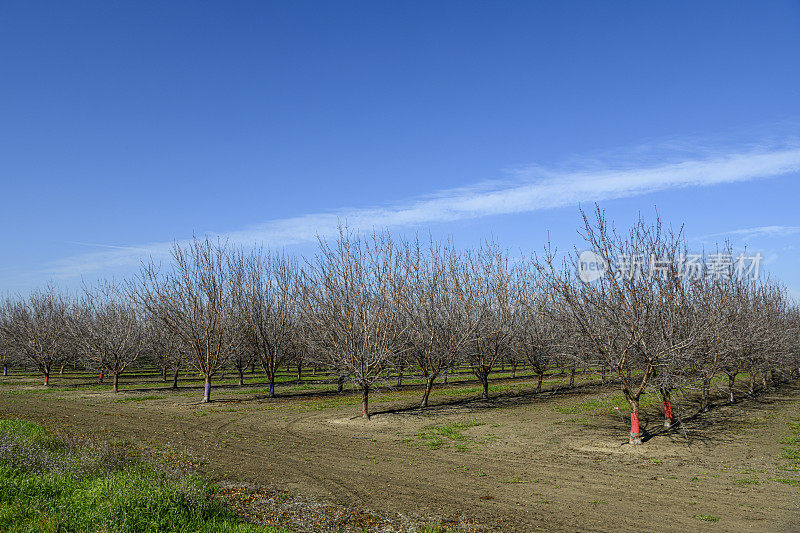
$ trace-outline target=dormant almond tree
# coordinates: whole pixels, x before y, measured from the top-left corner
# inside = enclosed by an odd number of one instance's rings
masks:
[[[286,362],[297,323],[296,307],[298,296],[298,269],[296,260],[276,253],[263,253],[260,249],[250,254],[245,254],[242,250],[236,254],[231,267],[236,280],[233,298],[239,322],[238,326],[246,349],[256,356],[269,380],[269,397],[275,397],[275,380],[279,367]]]
[[[800,309],[796,303],[792,304],[787,302],[785,315],[778,329],[780,332],[780,340],[784,350],[785,356],[785,367],[790,375],[796,379],[800,379]]]
[[[398,284],[396,278],[399,274],[398,255],[388,233],[374,233],[367,239],[340,227],[339,238],[332,244],[320,239],[319,250],[304,281],[308,299],[304,312],[314,336],[314,348],[327,365],[349,378],[362,391],[362,417],[369,418],[369,392],[382,378],[404,348],[401,338],[403,333],[402,318],[398,301],[399,295],[394,292]]]
[[[551,290],[558,294],[564,306],[562,314],[570,319],[587,342],[591,351],[603,359],[619,378],[621,389],[631,408],[630,444],[642,444],[639,420],[639,399],[645,391],[665,349],[663,345],[652,345],[647,341],[646,334],[658,311],[659,304],[655,278],[642,271],[645,259],[658,254],[655,243],[660,243],[664,237],[659,222],[651,226],[640,219],[627,235],[620,235],[607,224],[604,213],[597,207],[594,223],[582,212],[584,222],[582,234],[588,248],[600,262],[610,266],[610,273],[590,282],[576,279],[580,258],[577,252],[571,262],[560,266],[555,263],[553,254],[547,254],[545,271],[550,282]]]
[[[735,381],[738,374],[758,365],[759,354],[772,349],[761,343],[771,341],[769,315],[765,297],[769,288],[753,280],[732,279],[725,280],[726,289],[725,293],[725,307],[728,311],[727,321],[716,329],[715,344],[724,348],[723,350],[714,349],[713,353],[720,353],[713,370],[725,375],[728,382],[728,399],[732,404],[735,400]],[[703,409],[707,409],[710,383],[703,381]]]
[[[514,293],[514,314],[512,348],[514,352],[521,354],[537,376],[537,393],[541,392],[545,373],[554,362],[558,353],[565,351],[564,326],[569,324],[556,316],[557,310],[561,307],[553,302],[554,295],[547,292],[545,284],[539,273],[539,269],[534,260],[524,260],[518,266],[515,283],[518,289]]]
[[[6,332],[8,325],[7,307],[4,303],[0,303],[0,363],[2,364],[3,372],[3,376],[8,376],[8,364],[11,358],[12,348],[11,339]]]
[[[244,386],[244,374],[248,367],[253,366],[259,359],[255,350],[247,340],[246,333],[246,319],[240,317],[238,308],[234,314],[235,334],[239,336],[239,340],[236,344],[238,348],[232,352],[228,359],[229,363],[233,366],[237,373],[239,386]]]
[[[70,311],[70,301],[51,286],[43,290],[34,291],[23,299],[15,300],[7,299],[4,304],[4,312],[6,319],[3,325],[5,335],[11,346],[11,349],[20,354],[22,358],[35,367],[44,375],[44,386],[49,385],[49,380],[52,369],[69,360],[72,351],[69,344],[70,338],[68,334],[68,315]]]
[[[167,375],[171,373],[172,381],[172,389],[177,389],[180,370],[186,362],[186,348],[160,318],[149,313],[144,313],[145,350],[148,355],[149,360],[161,369],[163,382],[167,382]]]
[[[310,361],[312,346],[310,326],[309,322],[301,310],[302,302],[308,300],[302,292],[304,288],[299,270],[296,277],[296,284],[298,296],[293,307],[293,312],[295,316],[293,321],[294,325],[290,338],[288,351],[291,362],[296,366],[298,383],[302,382],[302,371],[304,366]]]
[[[90,361],[101,369],[113,376],[112,392],[119,392],[119,378],[129,366],[135,363],[145,346],[145,337],[144,324],[140,313],[118,287],[110,283],[101,283],[97,288],[84,290],[84,298],[77,303],[69,321],[74,346],[81,352],[86,361]]]
[[[649,254],[647,276],[652,280],[645,287],[653,304],[650,322],[641,335],[637,348],[640,357],[655,361],[655,367],[651,374],[651,386],[659,391],[663,403],[665,427],[671,427],[673,419],[671,393],[674,389],[686,386],[688,382],[688,371],[699,347],[711,328],[711,317],[702,314],[697,304],[704,298],[703,286],[701,282],[686,274],[681,258],[686,256],[686,247],[680,231],[663,230],[658,218],[655,226],[645,233],[649,239],[642,244]]]
[[[466,282],[475,296],[474,303],[479,308],[475,313],[481,316],[476,333],[465,349],[465,355],[473,373],[482,385],[482,398],[489,399],[489,376],[495,366],[511,348],[513,329],[514,274],[509,264],[508,254],[494,243],[486,243],[473,254],[469,253],[465,255],[468,268],[468,277]]]
[[[195,238],[187,244],[175,244],[171,250],[172,262],[169,269],[163,272],[152,260],[142,266],[139,274],[129,286],[131,295],[147,312],[161,320],[181,342],[189,353],[191,362],[204,379],[203,403],[210,401],[212,377],[223,367],[227,357],[236,347],[236,337],[233,324],[232,289],[233,278],[230,271],[228,245],[222,242]]]
[[[160,370],[161,374],[162,382],[166,383],[170,372],[179,366],[176,362],[178,351],[178,342],[175,336],[166,327],[163,322],[152,316],[143,312],[143,323],[144,345],[143,353],[145,354],[149,362],[153,364]]]
[[[747,358],[747,363],[752,372],[760,370],[762,375],[762,383],[765,388],[769,385],[769,381],[775,373],[782,374],[792,367],[791,351],[788,346],[792,339],[791,334],[796,332],[792,327],[788,296],[784,287],[778,283],[768,280],[760,282],[754,289],[757,311],[753,319],[758,322],[758,326],[753,326],[756,334],[751,338],[749,347],[754,356]]]
[[[404,337],[409,348],[408,358],[415,362],[425,380],[425,387],[420,407],[427,407],[429,398],[434,382],[442,373],[452,369],[469,343],[473,341],[481,316],[478,304],[475,285],[469,283],[468,271],[460,256],[449,246],[444,246],[431,242],[428,251],[423,251],[418,240],[404,244],[402,280],[406,285],[396,291],[404,296],[399,300],[406,326]]]

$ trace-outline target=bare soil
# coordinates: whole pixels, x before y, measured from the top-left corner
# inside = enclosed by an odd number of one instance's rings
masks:
[[[368,516],[397,515],[416,525],[434,520],[466,529],[589,531],[800,531],[800,473],[783,455],[790,422],[800,420],[800,384],[786,384],[728,405],[721,396],[709,412],[698,414],[691,398],[676,399],[675,412],[682,422],[670,431],[662,430],[660,405],[647,406],[641,421],[648,435],[643,446],[627,445],[628,414],[609,403],[617,392],[613,387],[586,382],[572,390],[550,383],[548,390],[536,395],[532,381],[507,380],[491,401],[474,400],[478,393],[460,384],[434,389],[429,410],[416,409],[421,391],[414,387],[388,390],[374,396],[370,407],[375,413],[369,421],[354,417],[360,412],[360,396],[278,387],[278,398],[266,398],[256,389],[234,387],[214,388],[212,404],[199,404],[199,386],[172,391],[158,384],[114,394],[53,379],[54,389],[44,392],[37,379],[11,375],[0,382],[0,416],[28,418],[53,429],[129,441],[143,449],[179,451],[201,463],[203,472],[224,483],[236,507],[251,519],[294,525],[285,510],[258,518],[258,500],[264,510],[282,494],[290,494],[286,501],[318,502],[331,516],[346,508]],[[371,528],[367,522],[353,528]]]

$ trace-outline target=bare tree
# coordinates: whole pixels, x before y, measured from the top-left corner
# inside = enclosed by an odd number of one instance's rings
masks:
[[[681,258],[686,257],[686,248],[681,231],[664,230],[658,217],[653,226],[641,229],[636,233],[643,238],[640,244],[644,252],[648,253],[646,283],[635,285],[642,296],[640,300],[648,309],[648,322],[639,334],[635,352],[639,359],[653,363],[649,385],[658,391],[663,402],[665,427],[671,427],[673,418],[671,394],[674,389],[685,386],[688,382],[687,370],[698,349],[710,328],[710,317],[701,314],[697,305],[705,295],[702,290],[703,284],[690,276],[686,276]]]
[[[299,269],[296,274],[295,284],[298,295],[293,306],[292,311],[295,315],[293,321],[294,326],[289,341],[289,348],[288,352],[291,359],[297,370],[297,382],[301,384],[302,378],[302,373],[304,366],[311,361],[312,339],[311,325],[308,320],[301,310],[300,303],[307,300],[306,296],[302,294],[305,290],[305,286],[301,281]]]
[[[70,322],[74,344],[88,360],[94,362],[113,376],[112,392],[118,392],[120,377],[126,369],[136,361],[144,348],[145,339],[144,324],[141,318],[141,314],[115,285],[105,282],[92,289],[84,289],[84,299],[77,306]]]
[[[469,283],[475,295],[475,303],[478,307],[476,314],[482,316],[475,335],[465,350],[465,354],[472,371],[482,385],[482,398],[489,399],[489,376],[493,368],[510,349],[512,341],[513,311],[512,305],[514,297],[513,271],[509,265],[508,254],[494,243],[485,243],[475,254],[467,254],[466,259],[469,266]]]
[[[43,290],[32,292],[26,299],[8,300],[4,303],[6,320],[3,326],[5,334],[13,349],[43,374],[45,386],[49,385],[49,380],[52,368],[69,359],[70,352],[67,317],[70,307],[69,300],[50,286]]]
[[[273,253],[264,254],[260,249],[247,256],[243,251],[237,254],[232,266],[236,279],[234,294],[234,301],[240,323],[241,336],[251,352],[256,355],[269,381],[269,397],[275,396],[275,380],[279,367],[285,364],[297,323],[296,303],[298,270],[296,261],[286,256]]]
[[[10,319],[8,315],[10,307],[4,302],[0,304],[0,362],[3,366],[3,376],[8,376],[8,364],[11,360],[13,352],[12,339],[8,332],[8,328],[10,325]]]
[[[425,387],[420,407],[427,407],[431,391],[436,378],[453,367],[468,344],[473,341],[481,316],[474,284],[469,283],[468,271],[465,264],[451,246],[442,246],[432,242],[427,252],[422,251],[419,240],[404,245],[403,275],[396,278],[406,285],[395,290],[399,294],[403,294],[399,301],[405,322],[404,337],[407,341],[408,357],[415,362],[425,380]]]
[[[2,364],[3,372],[3,376],[8,376],[8,364],[12,357],[12,339],[7,332],[7,329],[10,325],[8,313],[10,307],[4,303],[0,304],[0,363]]]
[[[178,372],[181,362],[181,353],[178,340],[175,336],[158,317],[143,312],[144,347],[143,351],[147,356],[148,360],[160,370],[162,381],[166,383],[170,372]]]
[[[197,370],[204,378],[203,402],[210,401],[211,379],[223,366],[228,355],[235,349],[236,337],[232,322],[233,314],[231,292],[232,278],[229,266],[228,245],[219,241],[213,242],[208,238],[201,240],[196,238],[185,245],[176,243],[172,249],[172,268],[162,274],[158,265],[151,261],[143,265],[138,276],[130,285],[131,295],[151,314],[157,317],[180,339],[191,355],[191,361]]]
[[[791,314],[785,288],[779,284],[768,280],[750,286],[754,296],[751,304],[754,308],[749,318],[754,323],[742,331],[748,333],[746,348],[750,356],[746,358],[746,365],[751,369],[751,373],[760,370],[762,375],[763,387],[767,387],[770,379],[776,372],[780,374],[792,367],[792,351],[789,346],[792,341],[791,333],[796,332],[792,327]]]
[[[646,275],[642,271],[644,258],[659,257],[664,250],[675,248],[680,239],[676,236],[663,233],[659,219],[654,225],[648,225],[641,218],[626,236],[620,235],[607,224],[604,213],[598,207],[595,211],[595,221],[591,222],[588,216],[582,212],[584,222],[582,235],[593,256],[610,268],[613,275],[605,275],[590,283],[576,280],[572,272],[578,272],[580,257],[577,251],[571,262],[559,268],[551,253],[546,256],[546,268],[553,291],[559,294],[564,304],[563,315],[569,317],[587,341],[593,352],[605,360],[606,364],[616,372],[623,393],[631,408],[630,444],[642,444],[639,420],[639,401],[662,357],[673,348],[667,343],[649,344],[647,334],[659,309],[657,276]]]
[[[309,301],[304,313],[315,336],[314,345],[327,364],[352,380],[362,392],[362,417],[369,418],[368,400],[370,391],[382,377],[403,348],[399,340],[402,330],[397,294],[393,291],[398,285],[394,277],[398,274],[396,249],[387,233],[375,234],[366,240],[344,228],[340,228],[339,237],[333,245],[320,239],[319,251],[305,280]]]
[[[548,293],[545,281],[541,278],[538,266],[534,260],[525,260],[519,264],[515,282],[517,289],[513,292],[514,302],[512,349],[523,356],[537,377],[537,393],[541,392],[544,376],[547,370],[556,360],[558,354],[565,351],[565,328],[571,325],[569,321],[561,320],[557,313],[560,306],[553,301],[556,295]]]

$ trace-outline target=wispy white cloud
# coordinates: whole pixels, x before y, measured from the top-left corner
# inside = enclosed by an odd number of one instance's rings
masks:
[[[800,234],[800,226],[789,226],[774,225],[770,226],[762,226],[758,227],[737,229],[729,231],[711,234],[698,238],[701,240],[707,240],[717,238],[741,238],[745,239],[763,237],[784,237],[797,234]]]
[[[369,208],[352,208],[275,220],[236,231],[208,234],[226,238],[233,244],[279,246],[305,243],[336,234],[339,221],[345,221],[352,229],[369,229],[375,227],[404,227],[534,211],[639,195],[672,189],[748,181],[800,172],[800,145],[777,149],[763,149],[734,153],[698,156],[677,162],[656,164],[649,157],[646,164],[600,165],[596,161],[582,169],[556,170],[539,167],[530,167],[515,171],[511,180],[485,182],[469,187],[439,191],[410,201]],[[168,254],[171,243],[161,242],[134,246],[126,246],[78,255],[58,261],[50,265],[46,272],[59,277],[69,277],[134,266],[145,256],[163,257]]]

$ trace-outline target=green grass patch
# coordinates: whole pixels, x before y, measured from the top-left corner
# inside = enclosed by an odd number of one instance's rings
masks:
[[[416,436],[422,440],[424,445],[431,449],[438,449],[453,446],[459,451],[467,451],[468,449],[466,442],[469,438],[461,432],[464,429],[481,425],[483,424],[479,422],[473,421],[468,422],[426,426]]]
[[[630,404],[623,395],[620,394],[605,398],[593,398],[575,404],[563,406],[555,406],[552,410],[565,414],[573,414],[587,412],[603,413],[613,411],[617,409],[625,411],[630,409]],[[647,393],[640,396],[639,405],[640,409],[644,409],[661,403],[659,395],[652,393]]]
[[[771,478],[771,481],[773,481],[797,487],[800,487],[800,480],[788,478]]]
[[[140,460],[112,446],[71,440],[52,435],[37,425],[17,420],[1,420],[0,428],[0,530],[15,532],[64,532],[109,531],[165,532],[180,531],[238,533],[262,532],[276,533],[281,530],[245,524],[231,510],[212,498],[215,488],[203,479],[185,471],[173,471]]]
[[[695,515],[694,518],[704,521],[709,522],[718,522],[720,519],[720,517],[713,515],[705,514],[703,515]]]
[[[789,462],[792,470],[800,470],[800,422],[787,422],[791,434],[781,442],[790,445],[783,447],[782,451],[781,458]]]

